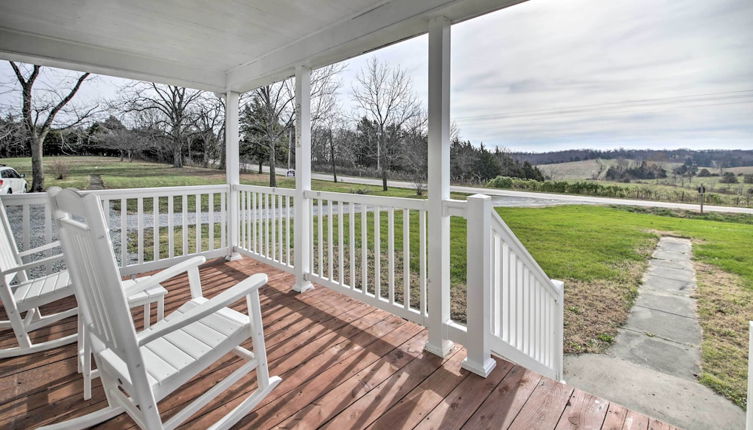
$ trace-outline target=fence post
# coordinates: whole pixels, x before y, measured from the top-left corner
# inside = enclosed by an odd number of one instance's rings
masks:
[[[553,367],[555,371],[555,380],[562,382],[564,382],[564,297],[564,282],[557,280],[551,280],[557,291],[557,305],[555,309],[555,322],[554,351],[554,358]]]
[[[469,197],[467,201],[467,309],[466,313],[467,325],[467,337],[466,344],[467,356],[462,364],[463,368],[484,377],[488,376],[496,365],[496,361],[492,359],[489,346],[491,311],[491,234],[491,214],[492,208],[491,197],[484,195],[478,194]]]

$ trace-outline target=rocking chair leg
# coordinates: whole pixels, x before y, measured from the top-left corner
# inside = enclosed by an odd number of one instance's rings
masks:
[[[92,376],[92,353],[89,346],[88,342],[84,343],[83,356],[83,369],[84,391],[84,399],[87,400],[91,399],[92,393],[91,394]]]

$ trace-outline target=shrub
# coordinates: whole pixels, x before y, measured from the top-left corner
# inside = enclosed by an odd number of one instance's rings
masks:
[[[54,160],[51,166],[51,169],[53,172],[56,179],[60,180],[64,179],[68,176],[69,172],[69,168],[67,163],[66,163],[61,160]]]
[[[744,183],[747,184],[753,184],[753,174],[748,174],[744,175]]]
[[[487,186],[494,188],[513,188],[513,179],[509,177],[498,176],[488,181]]]
[[[721,178],[719,183],[726,183],[731,184],[738,183],[738,180],[735,174],[731,172],[725,172]]]

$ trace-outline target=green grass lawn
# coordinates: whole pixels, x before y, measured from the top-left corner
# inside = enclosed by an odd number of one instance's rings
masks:
[[[660,234],[670,234],[690,238],[693,242],[693,257],[698,273],[698,289],[696,295],[703,333],[701,382],[743,406],[746,393],[748,333],[747,322],[753,318],[753,217],[708,215],[702,216],[662,211],[658,214],[641,209],[588,206],[562,206],[536,209],[502,208],[498,211],[551,278],[565,280],[565,347],[568,352],[603,351],[612,341],[618,327],[625,321],[648,257]]]

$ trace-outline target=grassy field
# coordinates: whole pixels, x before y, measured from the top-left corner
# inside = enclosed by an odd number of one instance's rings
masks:
[[[694,203],[698,201],[697,187],[703,184],[709,194],[710,204],[717,204],[733,206],[751,206],[753,202],[753,196],[750,192],[753,188],[753,184],[745,184],[742,177],[738,177],[739,183],[733,184],[720,183],[720,176],[694,177],[690,181],[686,178],[673,177],[671,171],[681,163],[662,163],[663,168],[667,170],[669,177],[656,180],[635,180],[628,184],[605,180],[604,176],[609,167],[617,164],[617,160],[584,160],[571,162],[541,165],[537,166],[545,175],[556,181],[574,182],[579,181],[592,181],[598,176],[596,183],[607,186],[612,185],[630,190],[625,197],[630,198],[677,202]],[[753,166],[744,166],[724,170],[738,174],[753,174]],[[713,173],[718,173],[718,169],[707,167]]]

